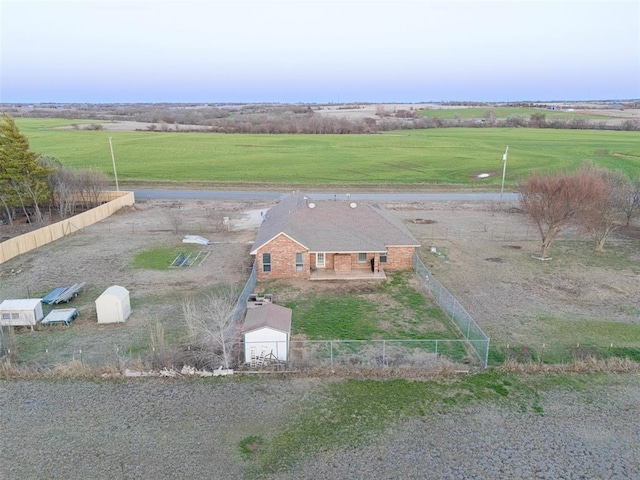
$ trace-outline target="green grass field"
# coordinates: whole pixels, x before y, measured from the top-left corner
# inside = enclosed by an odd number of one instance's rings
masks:
[[[554,110],[547,110],[539,108],[515,107],[474,107],[439,109],[426,109],[420,110],[420,114],[427,117],[437,118],[445,120],[467,120],[480,119],[484,118],[486,112],[490,111],[494,114],[496,119],[503,120],[512,116],[521,116],[528,119],[532,114],[539,113],[544,114],[547,120],[560,119],[580,119],[597,121],[610,119],[611,117],[589,113],[585,113],[578,111],[573,112]]]
[[[113,138],[119,181],[124,182],[202,182],[316,185],[437,184],[496,188],[500,186],[504,147],[509,144],[509,153],[506,183],[513,184],[530,172],[572,169],[587,160],[609,168],[618,168],[630,175],[638,176],[640,172],[640,137],[637,132],[581,130],[522,129],[476,129],[456,128],[389,132],[377,135],[261,135],[186,133],[118,132],[55,129],[60,126],[83,122],[57,119],[16,119],[18,126],[29,139],[33,150],[42,154],[57,157],[65,166],[97,168],[113,177],[109,137]],[[479,173],[490,173],[489,178],[477,179]]]

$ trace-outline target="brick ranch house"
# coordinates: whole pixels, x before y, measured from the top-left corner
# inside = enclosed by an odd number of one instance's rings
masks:
[[[267,211],[250,252],[255,258],[258,278],[299,278],[313,280],[352,279],[385,279],[385,270],[412,269],[414,252],[420,245],[400,219],[377,205],[350,201],[349,198],[315,202],[300,192],[295,192]]]

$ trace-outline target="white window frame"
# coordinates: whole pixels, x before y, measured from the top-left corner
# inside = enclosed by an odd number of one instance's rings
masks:
[[[384,252],[379,254],[379,263],[387,263],[387,260],[388,256],[387,252]]]
[[[302,252],[297,252],[294,254],[295,270],[297,272],[302,272],[304,269],[304,257]]]
[[[263,273],[271,273],[272,271],[272,260],[271,255],[269,252],[265,252],[263,253],[262,254],[262,269]],[[265,263],[265,255],[268,255],[269,259],[269,263]]]
[[[367,263],[368,259],[367,258],[367,253],[365,252],[362,252],[358,253],[358,263],[365,264],[363,263]]]
[[[321,268],[325,268],[326,266],[326,256],[324,252],[317,252],[316,255],[316,267]]]

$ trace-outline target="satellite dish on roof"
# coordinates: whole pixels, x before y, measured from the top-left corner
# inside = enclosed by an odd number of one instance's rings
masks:
[[[353,202],[351,202],[350,205],[351,208],[355,208],[357,207],[357,203]]]
[[[312,209],[316,207],[316,204],[312,202],[310,202],[309,204],[308,202],[308,207]]]

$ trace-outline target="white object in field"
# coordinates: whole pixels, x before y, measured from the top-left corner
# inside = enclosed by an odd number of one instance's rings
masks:
[[[106,289],[95,301],[98,323],[116,323],[125,322],[131,314],[130,299],[128,289],[115,285]]]
[[[184,243],[188,243],[204,245],[209,245],[210,241],[207,239],[201,236],[195,235],[185,235],[183,238],[182,242]]]
[[[35,299],[8,299],[0,303],[0,326],[28,326],[32,328],[43,318],[43,314],[41,298]]]

